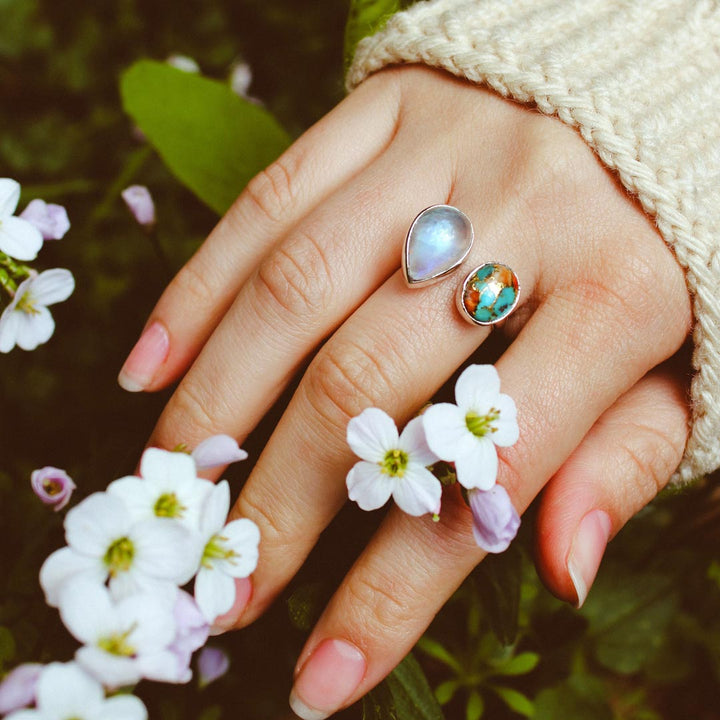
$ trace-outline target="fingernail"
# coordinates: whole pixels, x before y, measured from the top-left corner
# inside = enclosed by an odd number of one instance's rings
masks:
[[[596,575],[608,542],[612,526],[611,520],[608,514],[601,510],[593,510],[584,516],[579,526],[572,544],[568,562],[568,571],[574,586],[577,598],[575,607],[580,608],[585,601]]]
[[[294,713],[304,720],[323,720],[331,715],[341,707],[355,691],[365,675],[366,661],[364,655],[353,645],[341,640],[328,639],[320,643],[302,668],[296,680],[290,695],[290,706]]]
[[[210,629],[210,635],[215,636],[226,632],[234,628],[249,603],[253,590],[251,578],[240,578],[235,580],[236,592],[235,600],[230,610],[226,613],[216,618]]]
[[[131,392],[138,392],[144,390],[151,382],[158,369],[166,359],[169,351],[169,337],[166,329],[160,322],[154,322],[145,330],[127,358],[118,376],[118,383],[125,390]]]

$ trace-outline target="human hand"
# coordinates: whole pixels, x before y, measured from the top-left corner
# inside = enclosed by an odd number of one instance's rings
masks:
[[[505,391],[519,407],[520,442],[501,452],[499,479],[520,511],[544,488],[537,526],[538,567],[547,585],[561,598],[581,604],[594,577],[607,540],[665,484],[681,458],[687,434],[688,409],[681,377],[660,365],[681,347],[691,324],[690,302],[681,270],[653,226],[573,130],[554,120],[445,74],[418,67],[382,71],[365,82],[250,185],[160,299],[120,376],[127,389],[158,390],[186,373],[157,424],[151,443],[170,448],[182,441],[192,445],[219,431],[245,438],[308,357],[313,357],[290,403],[240,495],[232,513],[250,518],[261,528],[261,556],[250,590],[247,581],[226,624],[248,625],[262,613],[300,567],[321,532],[346,500],[345,475],[355,460],[344,439],[348,420],[369,406],[380,407],[401,422],[412,416],[483,342],[490,330],[468,325],[455,311],[454,296],[462,271],[428,288],[407,290],[399,272],[402,241],[413,217],[427,206],[444,202],[462,209],[474,222],[476,238],[466,268],[494,259],[512,266],[522,282],[521,304],[501,329],[512,341],[496,365]],[[299,658],[293,705],[302,717],[322,718],[364,695],[399,662],[483,554],[473,541],[471,514],[457,493],[446,493],[439,524],[391,510],[327,607]]]

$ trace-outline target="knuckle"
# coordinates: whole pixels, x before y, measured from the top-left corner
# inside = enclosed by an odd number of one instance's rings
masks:
[[[257,524],[260,530],[263,543],[271,545],[275,548],[289,544],[292,540],[292,528],[288,522],[283,522],[282,515],[276,512],[277,502],[270,498],[266,498],[253,492],[243,492],[239,497],[235,506],[232,511],[232,518],[241,517],[248,518]]]
[[[190,435],[170,438],[170,446],[176,445],[181,442],[190,444],[204,439],[215,431],[214,414],[210,405],[212,395],[195,381],[185,380],[173,397],[168,409],[172,417],[177,418],[184,429],[181,431]]]
[[[295,201],[296,193],[294,177],[296,177],[298,161],[294,152],[287,152],[251,179],[240,197],[240,202],[246,201],[264,217],[274,224],[280,223],[289,209]]]
[[[270,303],[270,307],[276,307],[283,315],[300,316],[305,322],[319,316],[330,300],[333,288],[330,267],[321,244],[311,233],[300,231],[291,244],[286,243],[282,244],[260,263],[257,272],[257,288],[261,301]]]
[[[182,269],[174,279],[171,287],[174,294],[182,298],[183,307],[189,307],[195,310],[213,307],[216,302],[217,291],[211,279],[198,263],[191,260]]]
[[[306,397],[308,402],[325,427],[344,434],[348,421],[366,408],[375,404],[378,396],[392,401],[397,392],[392,381],[378,360],[374,358],[373,354],[358,344],[344,343],[341,348],[330,342],[317,356],[308,370],[305,386]]]
[[[408,618],[413,616],[408,609],[414,606],[413,597],[414,593],[412,588],[395,573],[382,573],[371,575],[366,573],[353,575],[346,586],[348,606],[352,615],[362,622],[363,630],[387,641],[387,633],[395,634],[408,623]]]

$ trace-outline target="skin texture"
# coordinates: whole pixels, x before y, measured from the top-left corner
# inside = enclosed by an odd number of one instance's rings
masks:
[[[252,595],[237,624],[246,626],[262,613],[299,568],[321,532],[346,500],[345,475],[355,460],[344,439],[348,420],[369,406],[379,407],[404,424],[482,344],[490,330],[465,324],[454,307],[454,292],[469,269],[491,258],[512,266],[523,284],[520,305],[501,330],[512,342],[496,364],[503,387],[519,407],[520,441],[501,451],[499,479],[521,512],[544,489],[537,526],[537,566],[550,590],[573,604],[579,599],[567,566],[580,521],[593,509],[608,513],[612,535],[668,481],[684,450],[689,412],[681,373],[662,364],[683,345],[691,324],[690,302],[681,270],[651,222],[570,127],[443,73],[418,66],[378,72],[297,141],[277,163],[256,177],[160,299],[149,320],[167,331],[168,355],[144,380],[145,390],[157,390],[182,377],[155,429],[150,443],[171,449],[183,440],[191,446],[217,431],[231,434],[243,441],[300,366],[310,359],[299,386],[238,500],[232,515],[249,517],[259,525],[262,537],[260,563],[252,579]],[[473,541],[470,513],[456,492],[446,492],[439,524],[391,510],[327,607],[298,661],[299,669],[323,640],[337,638],[356,647],[368,663],[360,684],[338,704],[349,705],[382,679],[415,643],[440,607],[484,555]],[[402,241],[412,219],[422,209],[437,202],[458,206],[473,220],[477,239],[463,270],[428,288],[407,290],[399,272]]]

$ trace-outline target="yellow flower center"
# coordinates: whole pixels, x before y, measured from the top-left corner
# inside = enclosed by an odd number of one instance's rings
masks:
[[[468,412],[465,419],[468,430],[477,437],[483,437],[489,433],[497,432],[497,428],[493,424],[500,418],[500,413],[496,408],[491,408],[489,412],[485,415],[479,415],[472,411]]]
[[[403,477],[409,461],[408,454],[400,449],[394,449],[388,451],[380,464],[381,470],[384,474],[388,474],[392,477]]]

